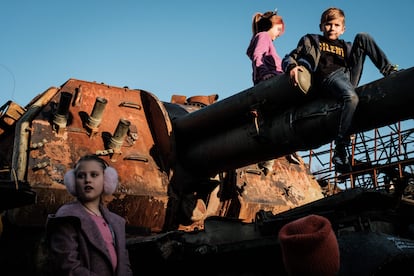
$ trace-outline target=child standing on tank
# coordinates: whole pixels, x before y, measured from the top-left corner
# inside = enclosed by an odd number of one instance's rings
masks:
[[[252,22],[252,37],[246,53],[252,62],[252,79],[254,85],[278,75],[283,74],[282,65],[282,60],[278,54],[274,45],[274,40],[284,34],[285,30],[285,25],[282,16],[278,15],[276,11],[266,11],[268,12],[254,14]],[[266,174],[273,169],[274,160],[266,160],[268,161],[259,162],[258,167]],[[286,156],[289,162],[300,163],[296,153],[293,153]],[[258,116],[258,114],[253,112],[253,116]]]

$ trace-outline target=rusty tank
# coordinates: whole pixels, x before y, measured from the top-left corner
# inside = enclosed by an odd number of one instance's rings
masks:
[[[297,151],[311,149],[327,143],[334,138],[340,106],[333,99],[325,98],[318,99],[291,85],[286,75],[281,75],[222,100],[216,94],[190,96],[172,95],[170,103],[161,101],[152,92],[75,79],[70,79],[59,87],[51,87],[37,96],[24,107],[10,101],[1,106],[0,129],[0,210],[2,214],[0,245],[1,267],[10,266],[23,275],[41,273],[42,255],[41,244],[47,215],[54,212],[63,204],[73,199],[63,184],[63,175],[82,156],[89,153],[98,154],[119,172],[119,186],[114,195],[105,198],[105,204],[113,211],[124,217],[127,222],[128,247],[134,272],[138,275],[154,275],[166,267],[186,275],[207,262],[219,263],[225,267],[225,272],[210,268],[203,270],[202,275],[254,275],[285,274],[276,237],[278,229],[287,222],[310,213],[322,214],[329,218],[338,234],[350,228],[362,217],[368,221],[350,231],[356,235],[339,240],[343,249],[341,271],[343,275],[378,269],[384,259],[397,255],[396,243],[383,245],[391,254],[384,254],[365,264],[360,264],[352,271],[344,265],[352,260],[353,252],[361,248],[351,248],[352,240],[368,240],[374,244],[382,244],[391,237],[398,240],[403,230],[385,233],[370,240],[360,236],[372,219],[373,210],[396,214],[383,223],[388,227],[405,224],[405,234],[412,225],[411,205],[399,201],[401,194],[378,191],[334,191],[329,187],[322,187]],[[413,117],[413,112],[409,103],[413,101],[412,84],[414,69],[410,68],[358,88],[361,98],[353,131],[358,132]],[[406,237],[405,259],[413,259],[414,242]],[[384,109],[396,111],[391,114],[376,113]],[[242,267],[234,262],[247,261]],[[261,261],[263,265],[258,269],[256,261]],[[264,166],[264,161],[270,161],[271,166]],[[188,270],[182,271],[182,266],[188,266]],[[266,262],[275,262],[269,267]]]

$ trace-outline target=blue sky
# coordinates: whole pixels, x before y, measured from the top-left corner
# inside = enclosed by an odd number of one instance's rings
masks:
[[[266,0],[216,0],[200,1],[178,0],[171,1],[143,0],[2,0],[0,4],[0,31],[2,39],[0,45],[0,105],[10,100],[24,106],[33,98],[50,87],[58,87],[71,78],[145,90],[154,94],[159,100],[168,102],[173,94],[189,96],[218,94],[220,100],[251,87],[251,63],[245,53],[251,37],[251,21],[254,13],[277,9],[284,18],[286,29],[285,34],[274,42],[280,56],[284,56],[295,47],[300,37],[307,33],[319,33],[320,14],[327,8],[333,6],[342,8],[346,15],[346,30],[342,38],[351,42],[357,32],[368,32],[373,36],[386,53],[390,60],[401,68],[414,67],[414,50],[413,21],[414,0],[389,1],[301,0],[270,1]],[[360,85],[383,77],[367,58]],[[410,119],[404,123],[410,127],[414,125]]]
[[[251,20],[254,13],[278,8],[279,14],[283,16],[286,24],[286,33],[275,41],[278,54],[283,56],[296,46],[298,39],[305,33],[319,33],[318,24],[322,11],[330,6],[338,6],[346,12],[346,31],[342,38],[352,40],[356,32],[370,32],[393,62],[399,64],[400,68],[407,68],[414,65],[412,12],[414,8],[414,2],[410,0],[400,1],[396,4],[388,1],[358,1],[300,0],[296,1],[234,0],[187,1],[183,0],[166,1],[148,0],[73,0],[69,1],[47,0],[2,0],[0,6],[0,26],[2,41],[0,45],[0,104],[12,100],[23,106],[36,96],[52,86],[58,87],[71,78],[145,90],[153,93],[162,101],[170,101],[171,95],[178,94],[188,96],[217,94],[223,99],[251,87],[251,64],[245,53],[251,36]],[[361,85],[382,77],[367,59]]]

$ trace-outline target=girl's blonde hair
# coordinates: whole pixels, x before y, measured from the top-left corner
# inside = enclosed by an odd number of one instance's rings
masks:
[[[345,14],[343,10],[339,8],[334,7],[330,7],[323,12],[321,16],[320,24],[323,24],[334,19],[341,18],[343,19],[343,24],[345,24]]]
[[[282,29],[280,35],[284,34],[285,29],[285,25],[282,17],[278,15],[276,14],[278,13],[271,11],[267,11],[269,12],[261,13],[257,13],[253,16],[252,29],[253,36],[260,32],[267,31],[273,27],[273,25],[277,24],[281,24],[282,25]]]

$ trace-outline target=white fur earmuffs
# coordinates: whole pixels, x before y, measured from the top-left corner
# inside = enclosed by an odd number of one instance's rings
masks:
[[[110,195],[114,193],[118,185],[118,175],[116,170],[112,167],[109,166],[105,168],[104,173],[104,187],[103,191],[105,195]],[[77,197],[75,176],[75,169],[70,169],[72,170],[67,171],[64,176],[64,183],[69,193],[70,193],[74,196]]]

